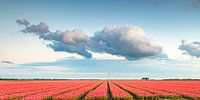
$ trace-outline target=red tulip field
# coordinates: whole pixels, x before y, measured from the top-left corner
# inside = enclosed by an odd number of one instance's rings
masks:
[[[50,81],[0,81],[0,100],[167,100],[200,100],[200,81],[149,81],[129,80],[54,80]]]

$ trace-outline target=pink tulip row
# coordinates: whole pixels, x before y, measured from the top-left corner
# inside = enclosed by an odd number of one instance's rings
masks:
[[[111,82],[109,82],[110,90],[113,98],[124,98],[129,99],[133,98],[132,95],[118,87],[118,86]]]
[[[200,97],[200,82],[195,82],[196,84],[193,83],[193,81],[173,81],[175,82],[169,81],[171,82],[167,81],[163,81],[163,82],[156,83],[160,85],[160,86],[157,87],[158,89],[166,91],[173,93],[176,93],[177,94],[191,97],[198,98]],[[154,81],[154,85],[151,85],[152,87],[157,85],[156,84]]]
[[[15,89],[11,88],[8,88],[11,86],[6,86],[2,87],[4,88],[8,87],[7,88],[7,89],[0,91],[1,95],[0,96],[1,99],[5,99],[12,98],[23,97],[23,96],[32,94],[36,91],[42,91],[47,90],[53,88],[54,88],[54,87],[50,85],[51,86],[46,85],[42,83],[40,84],[35,84],[35,85],[34,87],[31,83],[29,87],[28,88],[28,83],[27,85],[21,84],[22,85],[17,85],[13,84],[12,87],[15,87]]]
[[[107,87],[108,89],[107,85],[107,81],[104,81],[103,83],[94,90],[93,90],[87,94],[85,98],[88,99],[92,99],[101,98],[105,98],[106,100],[107,96]]]
[[[5,95],[7,95],[15,93],[24,92],[33,90],[39,88],[37,87],[41,87],[45,85],[41,83],[42,84],[32,84],[30,81],[30,84],[26,84],[28,83],[26,82],[22,84],[23,83],[19,84],[18,81],[16,84],[12,83],[13,84],[3,85],[4,84],[0,85],[1,90],[0,88],[0,96]]]
[[[37,93],[32,95],[29,95],[25,97],[25,100],[32,100],[46,98],[51,97],[57,95],[59,95],[61,93],[75,90],[89,85],[92,83],[85,83],[79,82],[81,83],[76,82],[78,83],[70,84],[68,86],[64,86],[54,89],[42,91],[37,91]]]
[[[158,88],[150,87],[145,87],[135,86],[135,85],[128,82],[123,82],[123,83],[119,81],[120,82],[116,82],[116,84],[118,84],[124,88],[139,96],[180,96],[178,94],[164,91],[159,90]]]
[[[109,95],[107,91],[111,92],[113,98],[125,98],[132,99],[134,95],[131,94],[134,94],[139,97],[153,97],[164,96],[177,97],[182,96],[187,97],[196,98],[200,99],[200,81],[127,81],[123,80],[113,81],[100,81],[84,80],[76,81],[78,80],[74,81],[0,81],[0,100],[7,100],[10,98],[20,98],[23,100],[41,100],[41,99],[50,97],[56,99],[73,99],[79,97],[85,97],[85,99],[94,99],[103,98],[107,99]],[[107,84],[107,83],[109,83],[109,89]],[[131,92],[133,93],[128,93]]]
[[[77,89],[76,90],[67,92],[56,96],[53,96],[53,98],[57,99],[61,100],[59,99],[63,100],[68,99],[73,100],[74,98],[78,98],[84,94],[84,93],[89,92],[89,90],[93,89],[94,88],[99,85],[101,81],[98,81],[94,82],[91,84],[87,86]]]
[[[65,82],[63,81],[55,82],[57,81],[52,82],[48,81],[50,82],[38,82],[33,85],[32,84],[29,86],[29,90],[28,88],[27,90],[28,84],[27,83],[27,82],[23,84],[19,85],[20,84],[12,84],[12,87],[16,87],[15,88],[14,90],[8,88],[0,91],[0,100],[7,100],[9,98],[25,98],[25,100],[29,99],[30,100],[39,99],[51,96],[52,95],[60,94],[62,92],[72,90],[77,88],[82,87],[85,85],[91,84],[93,82],[87,81],[69,81]],[[10,86],[6,85],[5,84],[3,88],[10,87]],[[26,84],[27,84],[27,85],[23,85]],[[18,91],[15,91],[16,90]]]
[[[116,82],[114,82],[123,88],[137,95],[138,96],[155,96],[157,95],[150,92],[144,91],[140,89],[131,87],[126,85],[127,84],[120,84]]]
[[[126,82],[119,81],[115,81],[116,83],[121,85],[129,89],[133,88],[138,89],[145,91],[147,91],[154,94],[154,95],[161,96],[186,96],[194,98],[200,98],[200,82],[198,81],[124,81]],[[144,94],[143,94],[142,96],[149,96]],[[138,94],[139,93],[133,92],[134,93]]]
[[[200,90],[200,82],[192,81],[151,81],[149,82],[141,81],[146,85],[141,85],[141,82],[137,82],[136,80],[136,82],[132,81],[131,83],[138,86],[142,87],[143,86],[143,87],[146,86],[151,87],[152,84],[154,87],[157,86],[159,86],[155,88],[160,88],[162,86],[166,86],[166,88],[169,87],[177,87],[174,89],[177,89],[181,91],[192,92],[198,93],[198,94],[200,93],[199,88]]]

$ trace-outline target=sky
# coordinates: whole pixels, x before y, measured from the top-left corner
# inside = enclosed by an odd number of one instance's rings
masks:
[[[200,78],[200,32],[199,28],[200,24],[200,0],[55,0],[19,0],[15,1],[11,0],[1,0],[0,3],[0,72],[0,78],[43,78],[88,79],[140,79],[143,77],[149,77],[153,79],[180,78]]]

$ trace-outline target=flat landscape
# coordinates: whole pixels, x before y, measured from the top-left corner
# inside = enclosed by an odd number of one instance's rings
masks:
[[[0,100],[200,100],[200,0],[0,0]]]
[[[200,81],[169,81],[151,80],[147,81],[137,80],[37,80],[33,81],[0,81],[0,100],[161,100],[168,99],[175,100],[173,99],[180,100],[200,100]]]

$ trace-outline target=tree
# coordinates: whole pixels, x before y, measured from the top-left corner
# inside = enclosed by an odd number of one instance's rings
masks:
[[[142,80],[149,80],[149,77],[143,77]]]

